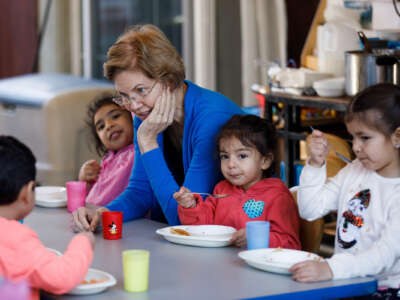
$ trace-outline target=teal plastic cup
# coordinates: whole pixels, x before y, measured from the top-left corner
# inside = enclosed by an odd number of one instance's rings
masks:
[[[247,246],[248,250],[267,248],[269,247],[269,243],[270,223],[267,221],[250,221],[246,223],[246,230]]]

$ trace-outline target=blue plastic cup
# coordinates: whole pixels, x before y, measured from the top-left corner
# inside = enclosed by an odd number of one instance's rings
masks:
[[[246,228],[247,246],[248,250],[267,248],[269,247],[269,241],[270,223],[267,221],[250,221],[246,223]]]

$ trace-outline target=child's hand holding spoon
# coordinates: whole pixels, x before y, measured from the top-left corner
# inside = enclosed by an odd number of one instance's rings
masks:
[[[331,145],[329,145],[328,141],[321,131],[317,130],[315,130],[311,125],[310,128],[312,131],[312,135],[311,139],[315,138],[313,142],[316,143],[320,143],[325,144],[325,140],[328,147],[328,154],[329,152],[329,147],[331,147]],[[351,160],[339,153],[334,149],[333,150],[338,157],[342,160],[347,163],[351,163]],[[311,145],[309,145],[310,153],[311,156]],[[322,166],[323,163],[323,161],[321,165],[318,166]],[[324,159],[325,161],[325,157],[326,157],[325,155]],[[318,157],[317,160],[319,161]],[[310,164],[312,164],[311,161]],[[314,134],[315,132],[315,136]]]

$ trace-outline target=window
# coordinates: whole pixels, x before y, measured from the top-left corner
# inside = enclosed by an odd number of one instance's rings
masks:
[[[90,51],[90,67],[91,77],[96,78],[103,78],[103,64],[106,59],[106,54],[109,48],[124,31],[132,25],[150,23],[158,26],[166,35],[176,48],[178,52],[182,55],[182,23],[183,19],[182,12],[182,0],[100,0],[91,2],[90,7],[90,14],[84,12],[84,16],[90,16],[90,25],[91,38],[84,35],[84,39],[87,38],[91,40]]]

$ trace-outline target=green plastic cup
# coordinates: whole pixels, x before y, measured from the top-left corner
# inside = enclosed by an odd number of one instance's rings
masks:
[[[145,292],[148,288],[148,283],[149,263],[150,255],[149,251],[145,250],[126,250],[122,252],[123,269],[124,277],[124,287],[126,291],[131,292]]]

